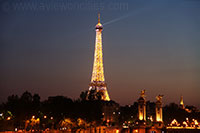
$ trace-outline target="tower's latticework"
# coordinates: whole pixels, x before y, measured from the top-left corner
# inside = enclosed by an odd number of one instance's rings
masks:
[[[109,101],[110,99],[107,91],[107,87],[105,81],[104,75],[103,60],[102,43],[102,33],[103,27],[101,23],[100,22],[100,13],[98,16],[98,24],[96,26],[96,37],[95,46],[94,61],[92,75],[91,81],[89,85],[89,90],[94,89],[98,90],[96,91],[101,91],[103,95],[102,96],[102,100],[104,100]]]

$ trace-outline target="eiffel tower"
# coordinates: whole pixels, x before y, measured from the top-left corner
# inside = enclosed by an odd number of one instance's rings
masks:
[[[92,75],[91,81],[89,85],[89,91],[95,89],[98,91],[102,92],[103,96],[102,94],[102,100],[109,101],[110,101],[109,94],[108,96],[107,86],[105,82],[104,74],[103,61],[102,42],[102,34],[103,26],[100,22],[100,14],[98,14],[98,23],[95,28],[96,30],[96,35],[95,48],[94,59]]]

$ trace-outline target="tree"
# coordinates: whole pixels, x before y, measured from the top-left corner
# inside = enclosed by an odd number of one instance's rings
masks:
[[[87,99],[88,91],[83,91],[82,93],[81,91],[80,98],[82,101],[88,100]]]

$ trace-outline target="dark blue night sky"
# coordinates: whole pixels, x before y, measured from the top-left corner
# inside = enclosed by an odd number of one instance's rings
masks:
[[[181,95],[183,95],[185,104],[200,106],[199,98],[200,90],[200,1],[198,0],[0,0],[0,87],[1,93],[0,98],[0,102],[5,102],[7,97],[12,94],[16,94],[20,95],[26,90],[35,93],[39,93],[43,100],[49,96],[62,95],[75,99],[79,97],[80,92],[88,89],[88,85],[91,77],[95,39],[95,26],[97,22],[97,13],[101,12],[101,21],[104,27],[103,34],[103,43],[105,78],[108,85],[108,91],[111,98],[121,104],[132,104],[139,96],[140,90],[146,88],[148,100],[155,101],[155,96],[162,93],[164,96],[163,100],[165,104],[172,102],[178,103]]]

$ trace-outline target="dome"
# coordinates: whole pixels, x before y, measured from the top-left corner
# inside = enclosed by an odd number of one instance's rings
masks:
[[[99,22],[96,26],[96,29],[103,29],[103,25],[100,23]]]

